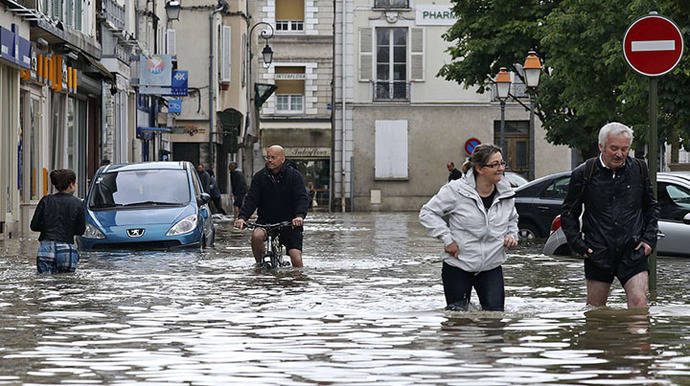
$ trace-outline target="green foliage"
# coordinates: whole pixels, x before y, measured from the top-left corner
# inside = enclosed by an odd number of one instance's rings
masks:
[[[599,0],[555,0],[549,1],[529,0],[521,1],[519,7],[511,0],[455,0],[453,10],[460,18],[443,37],[454,44],[448,49],[455,61],[441,68],[438,75],[462,83],[467,87],[477,86],[479,92],[485,91],[489,74],[497,74],[499,67],[512,68],[514,63],[522,63],[529,49],[535,49],[544,62],[546,70],[542,75],[536,100],[536,113],[540,118],[551,143],[568,145],[581,151],[586,158],[597,153],[596,139],[599,128],[608,121],[620,121],[633,127],[636,135],[634,147],[646,143],[646,133],[648,126],[648,79],[636,73],[627,65],[622,52],[622,40],[627,27],[636,19],[654,10],[671,19],[681,28],[685,42],[690,42],[690,3],[686,0],[603,2]],[[675,129],[684,140],[686,149],[690,149],[690,94],[684,91],[690,87],[690,61],[685,55],[677,68],[659,79],[659,125],[660,141],[666,140]]]

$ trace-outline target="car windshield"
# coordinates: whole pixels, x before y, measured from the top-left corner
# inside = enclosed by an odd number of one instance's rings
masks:
[[[99,209],[119,207],[154,206],[176,206],[185,204],[190,201],[190,194],[187,173],[183,170],[137,170],[135,171],[116,171],[102,174],[96,179],[89,203],[89,209]]]

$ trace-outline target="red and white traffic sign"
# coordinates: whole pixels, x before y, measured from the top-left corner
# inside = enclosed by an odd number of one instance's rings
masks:
[[[679,62],[683,53],[683,42],[682,35],[678,27],[669,19],[656,15],[649,15],[639,19],[632,23],[626,32],[623,41],[625,59],[632,68],[639,73],[646,76],[660,76],[672,70]]]

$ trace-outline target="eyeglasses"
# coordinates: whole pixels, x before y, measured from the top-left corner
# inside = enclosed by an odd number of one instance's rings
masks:
[[[489,164],[484,164],[483,167],[484,167],[493,168],[491,169],[497,168],[500,166],[501,166],[505,168],[507,164],[505,161],[500,161],[502,162],[497,162]]]
[[[269,155],[265,156],[263,156],[263,159],[266,160],[275,160],[279,158],[279,156]]]

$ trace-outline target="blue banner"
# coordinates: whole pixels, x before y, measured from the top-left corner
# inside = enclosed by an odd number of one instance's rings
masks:
[[[172,78],[172,83],[171,96],[188,96],[188,71],[184,71],[173,71]]]
[[[13,63],[17,63],[15,56],[15,33],[10,30],[0,27],[0,57],[9,61]]]

